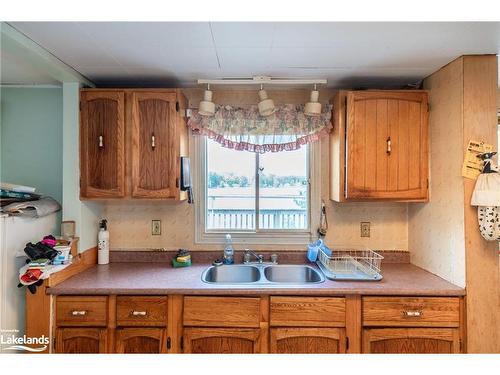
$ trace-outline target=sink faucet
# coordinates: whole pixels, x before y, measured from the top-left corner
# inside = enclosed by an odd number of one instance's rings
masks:
[[[258,263],[263,263],[263,255],[259,254],[256,253],[248,249],[245,249],[244,254],[244,263],[250,263],[250,259],[252,255],[257,259]]]

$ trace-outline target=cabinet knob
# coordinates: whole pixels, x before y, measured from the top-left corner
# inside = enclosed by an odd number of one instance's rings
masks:
[[[392,146],[391,139],[389,136],[386,141],[387,143],[387,149],[386,151],[388,155],[390,155],[392,150]]]
[[[133,316],[146,316],[147,314],[147,312],[145,311],[132,311],[131,314]]]
[[[103,136],[101,135],[99,135],[98,140],[98,144],[99,148],[103,148],[104,146],[103,140]]]
[[[407,310],[403,311],[403,316],[408,317],[421,317],[423,315],[423,311],[421,310]]]
[[[73,310],[71,314],[74,316],[85,316],[87,313],[87,311],[83,310]]]

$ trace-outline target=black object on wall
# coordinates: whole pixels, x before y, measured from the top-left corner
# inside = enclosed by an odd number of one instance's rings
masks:
[[[180,190],[183,191],[187,191],[188,195],[188,203],[192,204],[194,201],[193,193],[192,188],[192,183],[190,169],[190,159],[187,157],[181,157],[181,177]]]

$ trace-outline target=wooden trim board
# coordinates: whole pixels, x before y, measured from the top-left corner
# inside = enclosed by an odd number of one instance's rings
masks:
[[[477,214],[477,208],[470,205],[471,198],[475,184],[474,180],[464,179],[464,203],[466,256],[467,324],[468,340],[467,344],[468,352],[473,353],[500,353],[500,292],[498,242],[488,242],[483,239],[478,229]],[[497,145],[497,128],[498,60],[496,56],[463,56],[463,88],[464,96],[463,101],[464,151],[470,139],[480,139],[493,145],[494,150],[498,150]]]
[[[81,272],[97,263],[97,248],[93,247],[79,254],[73,258],[73,263],[63,270],[50,276],[37,290],[36,294],[32,294],[26,289],[26,299],[25,334],[29,337],[39,337],[43,335],[50,338],[50,346],[47,351],[41,353],[53,352],[52,344],[55,336],[53,336],[54,326],[52,319],[53,317],[53,305],[55,300],[54,296],[47,294],[47,288],[53,287],[67,279]],[[72,246],[77,246],[78,238],[73,242]]]

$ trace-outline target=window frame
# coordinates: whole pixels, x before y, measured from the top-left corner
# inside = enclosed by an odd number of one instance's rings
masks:
[[[309,228],[300,230],[278,229],[242,230],[238,231],[220,230],[206,230],[206,207],[207,163],[207,136],[195,135],[193,139],[193,178],[195,205],[195,244],[224,244],[224,234],[230,233],[235,244],[263,244],[267,245],[274,244],[309,244],[316,235],[316,231],[319,225],[319,215],[321,203],[321,195],[320,191],[321,181],[321,142],[313,142],[308,145],[309,199],[308,206],[308,216]],[[256,194],[256,201],[259,201],[258,196],[258,188]]]

